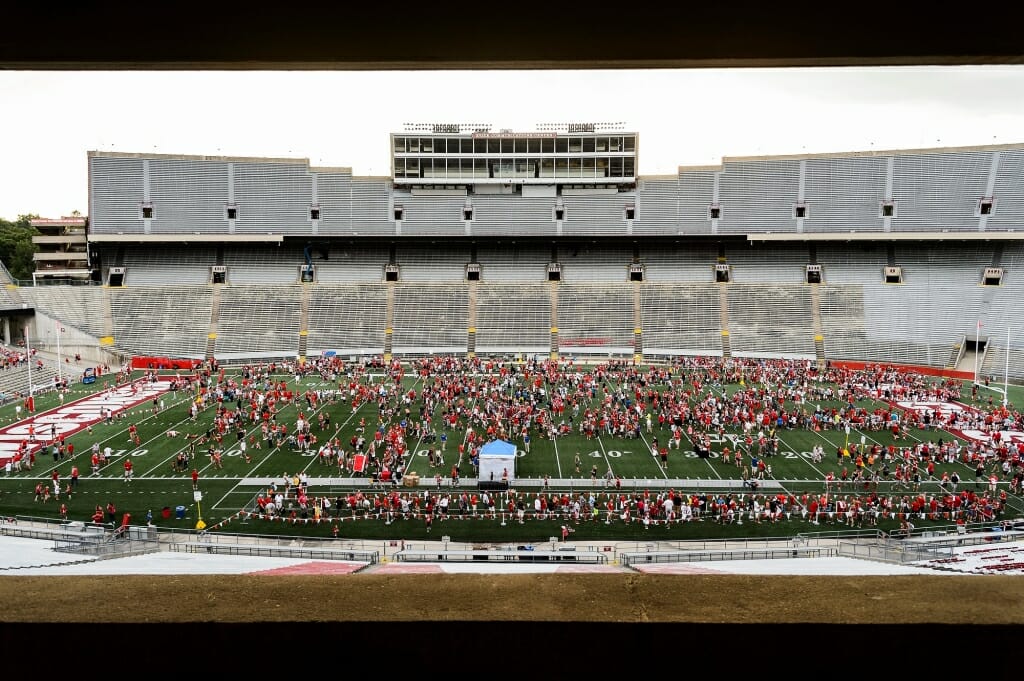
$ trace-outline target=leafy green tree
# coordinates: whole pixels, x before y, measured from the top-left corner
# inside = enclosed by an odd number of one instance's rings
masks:
[[[39,216],[31,215],[21,215],[13,222],[0,218],[0,259],[6,267],[14,279],[31,279],[35,266],[32,258],[37,248],[32,241],[32,237],[40,233],[30,225],[30,221]]]

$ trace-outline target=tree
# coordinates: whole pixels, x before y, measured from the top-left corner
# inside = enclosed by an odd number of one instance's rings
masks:
[[[30,279],[35,268],[33,256],[36,251],[36,247],[31,238],[40,233],[30,225],[30,221],[39,216],[31,215],[21,215],[13,222],[0,218],[0,259],[9,272],[12,278],[17,280]]]

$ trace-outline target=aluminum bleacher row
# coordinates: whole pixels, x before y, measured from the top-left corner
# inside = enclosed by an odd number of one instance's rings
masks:
[[[1020,230],[1024,189],[1019,180],[1024,163],[1023,145],[988,145],[964,148],[883,150],[795,156],[729,157],[714,165],[679,168],[677,174],[636,178],[635,186],[569,188],[564,177],[551,176],[550,183],[564,185],[557,198],[513,191],[466,192],[464,188],[432,185],[428,191],[413,191],[387,177],[354,177],[350,168],[311,167],[308,159],[190,156],[93,151],[89,153],[91,235],[175,234],[216,235],[265,235],[269,233],[310,238],[379,235],[408,237],[465,236],[492,237],[519,236],[736,236],[767,232],[777,234],[982,232]],[[155,207],[150,218],[144,218],[139,205],[143,201]],[[467,202],[472,205],[472,220],[463,217]],[[984,198],[991,199],[991,210],[979,209]],[[235,208],[234,217],[227,217],[226,203]],[[808,209],[797,214],[796,203]]]
[[[490,243],[471,247],[332,243],[310,254],[297,245],[256,244],[165,248],[142,244],[118,246],[123,263],[130,263],[123,286],[41,286],[17,288],[21,301],[125,353],[204,357],[210,351],[219,358],[314,355],[331,349],[341,354],[502,353],[518,352],[608,356],[695,354],[842,359],[905,363],[945,368],[980,320],[989,343],[980,368],[986,374],[1024,379],[1024,338],[1012,337],[1019,329],[1019,303],[1024,297],[1024,244],[881,243],[696,245],[660,248],[606,245],[583,240],[578,247]],[[996,261],[1007,271],[999,286],[981,286],[981,271]],[[199,276],[217,262],[230,263],[226,284],[212,284]],[[299,266],[310,257],[318,272],[314,283],[298,283]],[[806,284],[805,265],[813,260],[823,267],[823,283]],[[896,262],[904,274],[898,285],[883,282],[882,267]],[[731,267],[729,283],[714,282],[714,265],[725,262]],[[547,266],[555,259],[562,266],[560,282],[546,281]],[[471,261],[480,265],[480,281],[466,281],[465,265]],[[402,268],[397,281],[385,281],[384,268],[389,262]],[[644,268],[642,281],[630,281],[628,269],[638,263]]]

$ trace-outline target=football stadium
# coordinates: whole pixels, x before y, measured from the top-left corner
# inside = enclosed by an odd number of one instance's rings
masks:
[[[12,347],[4,380],[5,533],[52,533],[64,550],[92,556],[175,550],[380,562],[509,560],[563,560],[572,541],[571,561],[633,565],[807,552],[951,566],[964,542],[1014,541],[1023,529],[1024,424],[1017,408],[1024,371],[1024,339],[1018,338],[1021,284],[1024,144],[723,159],[719,166],[681,167],[675,176],[638,176],[640,134],[621,123],[547,123],[527,132],[459,122],[410,124],[390,135],[390,177],[356,177],[347,168],[319,168],[302,159],[89,152],[89,228],[64,224],[59,236],[39,240],[61,248],[28,285],[9,280],[4,330]],[[1024,572],[1013,553],[976,571]]]
[[[494,124],[432,119],[410,88],[386,96],[418,122],[389,131],[390,171],[360,174],[298,154],[204,148],[82,146],[89,173],[87,216],[55,212],[36,222],[35,276],[6,281],[0,415],[0,565],[5,659],[11,664],[242,674],[384,665],[385,673],[432,673],[441,664],[479,674],[517,667],[529,674],[665,668],[679,673],[832,670],[839,664],[919,673],[959,669],[1009,679],[1019,668],[1021,483],[1020,229],[1022,143],[840,145],[826,154],[767,155],[754,146],[654,176],[640,173],[641,150],[658,148],[657,136],[581,104],[577,120],[503,128],[496,98]],[[7,69],[625,69],[1022,63],[1016,23],[993,7],[975,21],[934,6],[681,5],[661,8],[308,6],[204,5],[198,13],[112,3],[70,10],[27,4],[10,8],[0,67]],[[27,103],[48,128],[37,136],[50,170],[33,181],[49,187],[63,165],[43,150],[104,96],[85,87],[74,98]],[[323,94],[313,90],[281,103],[282,128],[308,126]],[[147,125],[172,95],[145,82],[125,109]],[[729,114],[718,82],[673,109],[683,127],[698,106]],[[247,117],[230,85],[195,108]],[[991,88],[974,94],[993,110],[1013,93]],[[895,112],[909,92],[884,91]],[[629,86],[601,96],[632,102]],[[797,112],[808,102],[796,94],[783,108]]]

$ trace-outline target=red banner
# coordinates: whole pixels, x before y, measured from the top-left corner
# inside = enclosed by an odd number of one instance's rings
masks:
[[[185,359],[150,356],[136,356],[131,359],[131,365],[132,369],[154,369],[161,370],[172,369],[176,370],[181,369],[193,369],[201,366],[202,361],[195,359]]]
[[[972,372],[917,365],[896,364],[885,362],[873,362],[838,360],[828,360],[831,366],[848,369],[856,371],[865,369],[867,365],[880,366],[887,366],[901,372],[912,372],[924,375],[968,380],[974,378],[974,373]]]

